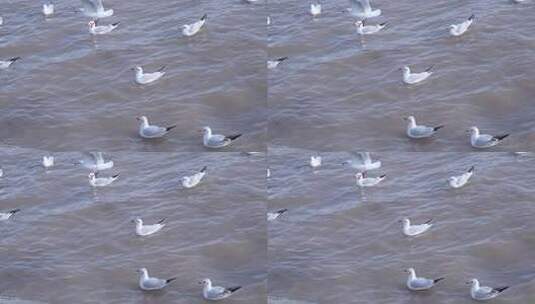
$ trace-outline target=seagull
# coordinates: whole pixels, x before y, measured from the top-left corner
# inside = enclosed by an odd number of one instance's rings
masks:
[[[429,220],[422,224],[415,225],[411,225],[409,218],[405,218],[401,221],[403,225],[403,231],[404,235],[409,236],[416,236],[421,234],[425,232],[430,229],[433,225],[434,224],[431,224],[432,219]]]
[[[442,278],[434,279],[435,280],[422,277],[416,277],[416,274],[414,268],[409,268],[404,271],[409,274],[406,285],[407,285],[407,288],[414,291],[418,291],[427,290],[431,288],[438,282],[444,279],[442,276]]]
[[[3,25],[4,21],[3,17],[0,16],[0,26]]]
[[[266,171],[266,178],[270,178],[271,176],[271,172],[270,168],[267,168]]]
[[[257,3],[261,1],[259,0],[245,0],[245,2],[249,3],[253,4],[251,3]]]
[[[206,173],[207,167],[208,166],[204,166],[200,171],[190,176],[186,176],[182,177],[181,182],[183,187],[188,188],[192,188],[198,185],[204,177]]]
[[[381,10],[379,9],[373,10],[370,3],[370,0],[349,0],[351,6],[352,7],[347,10],[354,16],[363,19],[376,17],[381,15]]]
[[[183,35],[188,36],[192,36],[199,32],[204,25],[206,21],[207,17],[207,14],[204,14],[199,20],[191,24],[189,24],[183,25],[183,29],[182,31]]]
[[[268,212],[267,215],[267,221],[273,221],[280,217],[282,215],[289,210],[287,209],[281,209],[274,212]]]
[[[9,219],[16,213],[20,211],[20,209],[16,209],[6,212],[0,212],[0,221],[5,221]]]
[[[177,279],[175,278],[165,279],[161,279],[153,277],[149,277],[147,268],[141,268],[136,272],[140,273],[139,284],[140,289],[147,291],[159,290],[164,288],[165,287],[171,282]]]
[[[378,177],[366,177],[366,173],[365,172],[363,173],[359,172],[355,174],[356,180],[356,182],[357,186],[362,187],[371,187],[375,186],[385,179],[387,175],[382,175]]]
[[[141,218],[137,218],[133,221],[136,225],[135,231],[137,236],[147,236],[155,233],[161,230],[165,225],[163,222],[165,221],[165,218],[159,221],[158,223],[150,225],[145,225],[143,224],[143,220]]]
[[[450,31],[449,31],[452,36],[460,36],[466,32],[473,22],[475,16],[473,13],[467,20],[463,22],[458,24],[454,24],[450,25]]]
[[[113,9],[105,10],[103,4],[103,0],[81,0],[83,7],[83,8],[79,9],[83,12],[82,13],[88,17],[95,18],[103,18],[112,16],[114,13]]]
[[[90,172],[88,176],[90,185],[93,187],[102,187],[107,186],[114,182],[119,176],[119,174],[111,176],[112,177],[98,177],[98,172]]]
[[[1,167],[0,169],[0,177],[3,177],[4,173],[3,169]]]
[[[199,283],[203,285],[203,295],[204,299],[209,300],[221,300],[226,298],[230,296],[235,292],[240,289],[241,289],[241,286],[231,287],[227,288],[218,286],[212,286],[212,283],[210,279],[203,279],[203,280],[199,282]]]
[[[469,181],[473,174],[474,170],[474,166],[472,166],[464,173],[458,176],[452,176],[448,178],[448,182],[451,187],[454,188],[460,188],[462,187]]]
[[[142,67],[138,66],[132,69],[135,70],[135,82],[139,84],[148,84],[153,82],[159,79],[163,76],[164,76],[166,72],[164,72],[165,66],[163,66],[155,72],[151,73],[144,73]]]
[[[86,168],[95,171],[99,171],[106,170],[114,167],[114,162],[112,161],[105,161],[102,152],[91,152],[92,158],[93,156],[93,161],[83,160],[79,161],[79,164],[83,165]]]
[[[518,4],[526,2],[526,0],[513,0],[513,2]]]
[[[361,35],[367,35],[374,34],[380,31],[386,27],[387,23],[383,23],[376,25],[365,25],[365,20],[359,21],[361,20],[354,22],[357,27],[357,32]]]
[[[176,127],[176,125],[174,125],[166,127],[162,127],[155,125],[150,125],[148,120],[146,116],[141,116],[136,118],[140,123],[139,130],[139,134],[142,138],[146,138],[150,139],[155,138],[160,138],[167,134],[169,131]]]
[[[351,159],[344,162],[343,165],[349,164],[352,168],[356,169],[357,171],[364,172],[377,169],[381,167],[381,163],[382,162],[378,161],[373,162],[370,155],[370,152],[350,152],[353,157]]]
[[[54,4],[49,2],[50,3],[47,3],[43,4],[43,8],[42,11],[44,15],[48,17],[49,16],[53,15],[54,11]]]
[[[310,14],[315,17],[321,14],[322,8],[320,3],[312,3],[310,6]]]
[[[274,69],[281,63],[287,59],[289,58],[287,57],[282,57],[275,60],[268,60],[267,63],[267,68],[270,69]]]
[[[45,168],[49,168],[54,166],[54,157],[52,156],[43,156],[42,163],[43,167]]]
[[[267,16],[267,17],[266,21],[267,25],[271,25],[271,20],[270,16]]]
[[[509,136],[509,134],[497,135],[496,136],[485,134],[480,134],[480,132],[478,128],[474,126],[468,130],[466,131],[470,133],[470,139],[471,145],[475,148],[488,148],[496,145],[504,139]]]
[[[117,22],[112,24],[97,26],[97,20],[92,20],[88,22],[89,32],[90,34],[95,35],[102,35],[107,34],[111,32],[116,28],[117,28],[120,23],[121,22]]]
[[[406,133],[409,138],[418,139],[431,137],[433,135],[440,129],[444,127],[445,126],[441,125],[435,127],[431,127],[423,125],[417,125],[414,116],[409,116],[403,119],[409,122],[408,123]]]
[[[235,140],[241,136],[242,134],[229,135],[229,136],[217,134],[212,134],[212,131],[210,127],[207,126],[203,128],[203,145],[208,148],[221,148],[225,147],[229,145]]]
[[[321,156],[311,156],[310,161],[310,166],[313,168],[317,168],[321,166],[322,164],[322,160]]]
[[[509,286],[506,286],[494,288],[486,286],[480,286],[479,280],[475,279],[471,279],[470,281],[466,282],[466,283],[471,285],[470,296],[475,300],[482,301],[491,299],[496,297],[502,292],[509,288]]]
[[[405,65],[402,69],[403,73],[403,82],[407,84],[415,84],[423,81],[433,74],[432,70],[433,66],[431,66],[424,71],[425,72],[417,73],[411,73],[410,67],[406,66]]]
[[[16,57],[6,60],[0,60],[0,69],[6,69],[10,67],[13,63],[21,58],[22,57]]]

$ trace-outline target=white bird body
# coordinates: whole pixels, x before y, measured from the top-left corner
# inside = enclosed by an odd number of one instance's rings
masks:
[[[371,5],[370,0],[349,0],[352,7],[347,10],[352,14],[350,15],[352,15],[358,18],[363,19],[371,18],[380,16],[381,14],[381,10],[379,9],[372,9]]]
[[[280,217],[282,215],[286,212],[287,212],[287,209],[280,209],[280,210],[273,212],[268,212],[267,215],[267,221],[273,221]]]
[[[407,84],[415,84],[423,81],[433,74],[433,72],[431,72],[432,66],[427,69],[423,72],[417,73],[411,73],[411,69],[407,66],[402,67],[403,73],[403,82]]]
[[[378,169],[382,165],[380,161],[373,161],[369,152],[350,152],[353,156],[353,158],[344,162],[343,165],[348,164],[353,168],[360,172],[365,172]]]
[[[433,225],[430,220],[422,224],[415,225],[411,225],[410,219],[406,218],[405,217],[402,221],[403,225],[402,228],[404,235],[409,236],[416,236],[421,234],[425,232],[430,229]]]
[[[470,135],[470,142],[472,146],[472,147],[481,149],[483,148],[487,148],[492,147],[496,145],[504,139],[509,136],[509,134],[497,135],[496,136],[485,134],[480,134],[480,132],[478,128],[474,126],[469,129]]]
[[[311,156],[310,161],[310,166],[313,168],[317,168],[321,166],[322,164],[322,160],[321,156]]]
[[[426,138],[430,137],[436,133],[439,129],[443,128],[442,124],[441,126],[431,127],[423,125],[417,125],[414,116],[410,116],[404,119],[408,121],[406,132],[406,133],[409,138],[417,139]]]
[[[52,3],[45,3],[44,5],[43,3],[43,7],[42,11],[45,16],[50,16],[54,14],[54,4]]]
[[[84,7],[80,9],[85,16],[98,19],[112,16],[114,13],[113,9],[106,10],[103,5],[103,0],[81,0],[83,6]]]
[[[450,34],[453,36],[460,36],[465,33],[472,24],[475,17],[475,15],[471,15],[468,19],[463,22],[458,24],[454,24],[450,25]]]
[[[406,285],[409,290],[416,291],[420,291],[427,290],[431,288],[438,282],[444,279],[445,278],[431,279],[430,279],[422,277],[417,277],[414,268],[410,268],[405,271],[409,274],[408,275]]]
[[[107,34],[111,32],[116,28],[117,28],[120,23],[119,22],[111,24],[98,26],[96,21],[92,20],[88,23],[89,32],[90,34],[95,35],[102,35]]]
[[[146,268],[142,268],[138,270],[138,273],[140,273],[139,284],[140,289],[147,291],[159,290],[165,288],[168,284],[176,279],[176,278],[165,279],[161,279],[154,277],[150,277]]]
[[[94,172],[90,172],[88,176],[90,185],[93,187],[102,187],[107,186],[114,182],[119,176],[119,174],[109,177],[97,177],[97,173]]]
[[[190,176],[186,176],[182,177],[181,182],[183,187],[186,188],[192,188],[198,185],[204,177],[206,173],[207,167],[205,166],[198,172]]]
[[[472,166],[468,171],[462,174],[457,176],[453,176],[449,177],[448,181],[449,185],[453,188],[460,188],[467,184],[471,177],[472,177],[474,170],[474,166]]]
[[[0,177],[3,177],[4,173],[3,169],[1,167],[0,169]]]
[[[6,69],[10,67],[14,62],[20,59],[20,57],[16,57],[6,60],[0,60],[0,69]]]
[[[375,186],[385,179],[387,175],[382,175],[378,177],[365,177],[365,174],[359,172],[355,175],[356,179],[356,182],[357,186],[362,187],[371,187]]]
[[[369,35],[377,33],[386,27],[386,23],[383,23],[375,25],[364,25],[365,21],[360,21],[360,20],[354,23],[357,27],[357,32],[361,35]]]
[[[141,116],[137,118],[140,122],[139,129],[139,135],[143,138],[151,139],[156,138],[160,138],[167,134],[169,131],[176,127],[176,125],[171,126],[167,127],[162,127],[155,125],[150,125],[147,117],[145,116]]]
[[[201,19],[191,24],[189,24],[183,25],[183,29],[182,31],[183,35],[190,37],[198,33],[204,25],[206,21],[207,17],[206,13],[205,15],[202,16]]]
[[[46,168],[50,168],[54,166],[54,157],[52,156],[43,156],[42,163],[43,167]]]
[[[322,8],[320,3],[312,3],[310,6],[310,14],[315,17],[321,14]]]
[[[466,283],[471,284],[470,294],[473,299],[479,301],[483,301],[492,299],[496,297],[505,290],[509,288],[509,286],[494,288],[486,286],[480,286],[480,284],[478,280],[477,279],[473,279]]]
[[[4,21],[3,17],[0,17],[0,26],[3,25]]]
[[[269,69],[273,69],[277,68],[277,66],[285,60],[289,58],[287,57],[282,57],[275,60],[268,60],[267,63],[267,68]]]
[[[142,67],[138,66],[134,68],[135,70],[135,82],[139,84],[148,84],[153,82],[159,79],[164,76],[166,72],[164,71],[165,67],[166,66],[162,66],[158,71],[150,73],[144,73]]]
[[[0,221],[5,221],[9,219],[15,214],[21,210],[19,209],[15,209],[7,212],[0,212]]]
[[[212,134],[212,132],[211,128],[207,126],[203,128],[203,145],[208,148],[212,148],[214,149],[221,148],[225,147],[229,145],[242,135],[241,134],[231,135],[227,136],[219,134]]]
[[[210,279],[205,279],[200,282],[203,286],[203,295],[204,299],[214,301],[221,300],[227,298],[233,294],[235,292],[240,289],[241,289],[241,286],[239,286],[227,288],[219,286],[212,286],[212,283]]]
[[[160,220],[158,223],[150,225],[146,225],[144,224],[142,218],[138,218],[134,220],[134,221],[136,225],[135,231],[137,236],[147,236],[155,233],[161,230],[165,225],[164,223],[165,219]]]

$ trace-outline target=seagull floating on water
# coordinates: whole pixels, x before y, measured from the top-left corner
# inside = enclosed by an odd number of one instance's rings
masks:
[[[275,69],[279,64],[288,59],[288,57],[282,57],[275,60],[268,60],[267,63],[267,68],[270,69]]]
[[[433,74],[432,70],[433,66],[432,66],[428,68],[423,72],[417,73],[411,73],[410,67],[406,66],[405,65],[402,69],[403,73],[403,82],[407,84],[415,84],[423,81]]]
[[[266,23],[267,25],[271,25],[271,17],[269,16],[267,16]]]
[[[387,23],[383,23],[375,25],[365,25],[365,20],[361,20],[354,22],[357,27],[357,32],[361,35],[369,35],[374,34],[380,31],[386,27]]]
[[[469,181],[473,174],[474,170],[474,166],[472,166],[464,173],[460,175],[456,176],[452,176],[448,178],[448,182],[451,187],[454,188],[460,188],[464,186]]]
[[[312,3],[310,6],[310,14],[315,17],[321,14],[322,8],[320,3]]]
[[[120,23],[121,22],[117,22],[112,24],[97,26],[97,20],[91,20],[88,22],[89,32],[90,34],[95,35],[102,35],[107,34],[111,32],[116,28],[117,28]]]
[[[0,60],[0,69],[5,69],[9,68],[12,64],[21,58],[22,57],[16,57],[6,60]]]
[[[357,186],[362,187],[371,187],[375,186],[385,179],[387,175],[382,175],[378,177],[368,177],[366,176],[366,172],[359,172],[355,174]]]
[[[155,233],[159,231],[165,226],[164,222],[165,218],[161,220],[155,224],[149,225],[144,225],[143,220],[140,218],[136,218],[136,219],[132,221],[136,224],[136,228],[135,229],[136,235],[141,236],[147,236]]]
[[[141,268],[136,272],[140,273],[139,284],[140,289],[147,291],[159,290],[164,288],[171,282],[177,279],[176,278],[176,277],[168,279],[161,279],[154,277],[149,277],[148,270],[145,268]]]
[[[206,21],[207,17],[207,14],[204,14],[199,20],[191,24],[189,24],[183,25],[183,29],[182,31],[183,35],[188,36],[192,36],[199,32],[204,25]]]
[[[458,24],[454,24],[450,25],[450,34],[453,36],[460,36],[466,32],[473,22],[475,16],[473,13],[467,20],[463,22]]]
[[[203,285],[203,295],[204,299],[209,300],[221,300],[229,297],[230,296],[235,292],[240,289],[241,289],[241,286],[231,287],[227,288],[218,286],[212,286],[212,283],[210,279],[203,279],[203,280],[199,282],[199,283]]]
[[[287,209],[281,209],[274,212],[268,212],[267,215],[267,221],[273,221],[280,217],[282,215],[289,210]]]
[[[183,187],[188,188],[192,188],[198,185],[204,177],[206,173],[207,167],[208,166],[204,166],[200,171],[190,176],[186,176],[182,177],[181,182]]]
[[[90,172],[88,176],[90,185],[93,187],[102,187],[107,186],[114,182],[119,176],[119,174],[114,175],[110,177],[98,177],[98,172]]]
[[[350,166],[358,171],[363,172],[369,171],[377,169],[381,167],[381,162],[379,161],[372,161],[371,157],[370,152],[350,152],[351,156],[352,154],[352,159],[343,162],[344,165],[349,164]]]
[[[370,3],[370,0],[349,0],[351,6],[352,7],[347,10],[354,16],[363,19],[376,17],[381,15],[381,11],[382,10],[378,9],[373,10]]]
[[[406,128],[406,133],[409,138],[417,139],[426,138],[433,136],[438,130],[444,127],[443,125],[437,126],[435,127],[431,127],[423,125],[417,125],[414,116],[409,116],[405,118],[403,119],[407,121],[408,121],[407,130]]]
[[[19,209],[16,209],[5,212],[0,212],[0,221],[5,221],[9,219],[15,214],[21,210]]]
[[[50,16],[54,14],[54,4],[49,2],[50,3],[47,3],[43,4],[43,8],[42,11],[45,16]]]
[[[483,301],[495,298],[496,297],[504,291],[510,287],[506,286],[494,288],[486,286],[480,286],[479,280],[475,279],[471,279],[471,280],[466,283],[471,285],[470,294],[471,296],[474,300]]]
[[[1,167],[0,169],[0,177],[3,177],[4,173],[3,169]]]
[[[430,279],[422,277],[417,277],[414,268],[409,268],[404,271],[409,274],[407,280],[406,285],[409,290],[416,291],[420,291],[427,290],[431,288],[438,282],[444,279],[442,276],[442,278],[434,279]]]
[[[322,157],[320,156],[311,156],[310,161],[310,166],[313,168],[317,168],[321,166],[322,164]]]
[[[218,134],[212,134],[212,131],[210,127],[207,126],[203,128],[203,145],[208,148],[212,148],[214,149],[221,148],[225,147],[229,145],[237,139],[242,136],[242,134],[228,135],[229,136]]]
[[[162,127],[155,125],[150,125],[147,117],[145,116],[141,116],[136,118],[140,122],[139,129],[139,135],[143,138],[151,139],[156,138],[160,138],[164,136],[171,130],[177,126],[175,125],[174,125],[166,127]]]
[[[402,228],[404,235],[409,236],[416,236],[421,234],[425,232],[430,229],[433,225],[431,222],[433,220],[429,220],[422,224],[415,225],[411,225],[410,219],[406,218],[405,217],[402,221]]]
[[[42,163],[43,167],[46,168],[50,168],[54,166],[54,157],[52,156],[43,156]]]
[[[4,21],[3,17],[0,16],[0,26],[3,25]]]
[[[470,133],[470,141],[471,145],[475,148],[487,148],[492,147],[496,145],[502,141],[504,139],[509,136],[509,134],[497,135],[496,136],[485,134],[480,134],[480,132],[478,128],[474,126],[467,131],[468,132]]]
[[[159,79],[163,76],[164,76],[166,72],[164,72],[165,66],[163,66],[155,72],[149,73],[144,73],[143,68],[139,66],[135,66],[137,67],[133,68],[135,71],[135,82],[139,84],[148,84],[153,82]]]
[[[114,13],[113,9],[110,9],[106,10],[103,5],[103,0],[81,0],[83,6],[84,7],[80,9],[84,15],[88,17],[95,18],[104,18],[112,16]]]

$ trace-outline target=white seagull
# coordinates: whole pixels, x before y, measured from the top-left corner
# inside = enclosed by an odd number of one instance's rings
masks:
[[[110,160],[111,161],[105,161],[102,152],[91,152],[92,158],[93,156],[93,161],[82,160],[79,163],[88,169],[95,171],[99,171],[106,170],[114,167],[114,162]]]
[[[204,25],[206,21],[207,17],[207,14],[204,14],[199,20],[191,24],[189,24],[183,25],[183,29],[182,31],[183,35],[188,36],[192,36],[199,32]]]
[[[0,26],[3,25],[4,21],[3,17],[0,16]]]
[[[167,134],[169,131],[176,127],[176,125],[174,125],[166,127],[162,127],[155,125],[150,125],[147,117],[145,116],[141,116],[136,118],[140,122],[139,129],[139,135],[143,138],[151,139],[156,138],[160,138]]]
[[[381,15],[381,11],[382,10],[378,9],[373,10],[370,3],[370,0],[349,0],[352,7],[347,10],[354,16],[363,19],[376,17]]]
[[[52,156],[43,156],[42,163],[43,167],[46,168],[50,168],[54,166],[54,157]]]
[[[473,22],[475,16],[473,13],[467,20],[463,22],[458,24],[454,24],[450,25],[450,31],[449,31],[452,36],[460,36],[466,32]]]
[[[164,71],[165,67],[166,66],[163,66],[155,72],[149,73],[144,73],[143,68],[139,66],[135,66],[137,67],[133,68],[135,71],[135,82],[139,84],[148,84],[153,82],[159,79],[163,76],[164,76],[166,72]]]
[[[454,188],[460,188],[462,187],[469,181],[473,174],[474,170],[474,166],[472,166],[464,173],[460,175],[456,176],[452,176],[448,178],[448,182],[451,187]]]
[[[161,220],[155,224],[149,225],[145,225],[143,224],[143,220],[140,218],[136,218],[136,219],[132,221],[136,224],[135,232],[137,236],[147,236],[155,233],[159,231],[165,226],[164,222],[165,218]]]
[[[470,294],[473,299],[479,301],[483,301],[491,299],[496,297],[501,293],[510,287],[506,286],[494,288],[486,286],[480,286],[479,280],[475,279],[471,279],[471,280],[466,283],[471,285]]]
[[[104,18],[112,16],[114,13],[113,9],[106,10],[103,5],[103,0],[81,0],[83,6],[84,7],[80,9],[84,15],[88,17],[95,18]]]
[[[0,177],[3,177],[4,173],[3,169],[1,167],[0,169]]]
[[[213,149],[221,148],[225,147],[229,145],[242,135],[242,134],[229,135],[229,136],[218,134],[212,134],[212,131],[210,127],[207,126],[202,129],[203,133],[203,145],[208,148],[215,148]]]
[[[43,4],[43,8],[42,11],[45,16],[50,16],[54,14],[54,4],[49,2],[50,3],[47,3]]]
[[[97,26],[97,20],[90,20],[88,23],[89,33],[93,35],[102,35],[107,34],[111,32],[116,28],[117,28],[120,23],[121,22],[117,22],[112,24]]]
[[[401,68],[403,72],[403,82],[407,84],[415,84],[423,81],[433,74],[432,70],[433,66],[431,66],[424,71],[425,72],[415,73],[411,73],[411,69],[407,66],[403,66],[405,67]]]
[[[359,172],[355,174],[357,186],[362,187],[371,187],[375,186],[385,179],[387,175],[382,175],[378,177],[367,177],[365,172]]]
[[[433,225],[434,224],[431,224],[432,219],[425,222],[426,223],[415,225],[411,225],[410,219],[406,218],[405,217],[402,221],[402,228],[404,235],[409,236],[416,236],[421,234],[425,232],[430,229]]]
[[[423,125],[417,125],[414,116],[409,116],[403,119],[407,121],[408,121],[407,130],[406,128],[406,133],[409,138],[418,139],[431,137],[433,135],[440,129],[444,127],[443,125],[438,126],[434,127],[431,127]]]
[[[93,187],[102,187],[107,186],[114,182],[119,176],[119,174],[114,175],[110,177],[98,177],[98,172],[90,172],[88,176],[90,185]]]
[[[0,69],[5,69],[9,68],[12,64],[21,58],[22,57],[16,57],[6,60],[0,60]]]
[[[320,156],[311,156],[310,159],[310,166],[313,168],[317,168],[321,166],[322,164],[322,157]]]
[[[204,299],[209,300],[221,300],[226,298],[230,296],[235,292],[240,289],[241,289],[241,286],[231,287],[227,288],[218,286],[212,286],[212,283],[210,279],[203,279],[203,280],[199,282],[199,283],[203,285],[203,295]]]
[[[6,212],[0,212],[0,221],[5,221],[9,219],[16,213],[20,211],[20,209],[16,209]]]
[[[274,212],[268,212],[267,215],[267,221],[273,221],[280,217],[282,215],[289,210],[287,209],[281,209]]]
[[[375,25],[365,25],[365,20],[361,20],[354,22],[357,27],[357,32],[361,35],[367,35],[374,34],[380,31],[386,27],[387,23],[383,23]]]
[[[267,68],[269,69],[273,69],[277,68],[278,65],[284,61],[288,59],[288,57],[282,57],[275,60],[268,60],[267,63]]]
[[[321,14],[322,8],[320,3],[312,3],[310,6],[310,14],[315,17]]]
[[[471,145],[475,148],[487,148],[492,147],[496,145],[504,139],[509,136],[509,134],[497,135],[495,136],[487,134],[480,134],[480,132],[478,128],[474,126],[468,130],[466,131],[470,133],[470,141]]]
[[[409,268],[404,271],[408,274],[408,278],[406,284],[406,285],[409,290],[416,291],[420,291],[427,290],[431,288],[438,282],[444,279],[445,278],[431,279],[430,279],[422,277],[417,277],[414,268]]]
[[[377,169],[381,167],[381,162],[379,161],[372,161],[371,157],[370,152],[350,152],[353,157],[351,159],[344,162],[343,165],[349,164],[350,166],[358,171],[363,172]]]
[[[206,173],[207,167],[208,166],[204,166],[200,171],[190,176],[185,176],[181,178],[181,182],[183,187],[186,188],[192,188],[198,185],[204,177]]]
[[[147,291],[159,290],[164,288],[165,287],[171,282],[177,279],[175,278],[165,279],[161,279],[154,277],[149,277],[148,270],[145,268],[141,268],[137,271],[140,275],[139,281],[139,285],[140,289]]]

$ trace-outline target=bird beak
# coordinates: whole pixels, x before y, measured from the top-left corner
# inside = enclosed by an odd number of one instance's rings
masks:
[[[402,119],[405,121],[409,120],[408,119],[408,117],[403,117]]]
[[[141,120],[141,118],[140,117],[136,117],[136,120]]]
[[[464,283],[468,284],[466,285],[473,283],[469,281],[468,281]]]
[[[200,285],[204,283],[201,281],[199,281],[198,284],[200,284]]]

